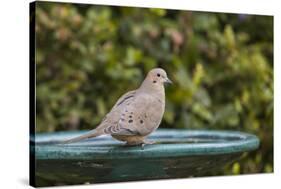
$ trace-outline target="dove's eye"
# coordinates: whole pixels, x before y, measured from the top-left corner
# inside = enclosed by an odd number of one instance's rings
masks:
[[[160,77],[160,74],[158,72],[157,76]]]

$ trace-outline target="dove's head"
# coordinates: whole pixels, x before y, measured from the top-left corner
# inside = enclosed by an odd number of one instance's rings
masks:
[[[159,84],[170,83],[170,84],[172,83],[170,79],[168,78],[167,74],[164,69],[159,68],[155,68],[151,70],[150,70],[148,74],[147,75],[147,79],[152,83],[156,85]]]
[[[168,77],[165,71],[166,70],[164,70],[160,68],[155,68],[151,70],[150,70],[145,79],[143,83],[143,87],[150,88],[156,88],[156,89],[160,87],[161,88],[163,87],[164,83],[172,83],[172,82]]]

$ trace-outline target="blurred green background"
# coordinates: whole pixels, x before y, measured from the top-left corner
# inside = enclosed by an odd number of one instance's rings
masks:
[[[166,87],[166,111],[160,128],[173,128],[235,130],[256,134],[261,140],[260,150],[246,154],[243,159],[225,167],[221,174],[235,174],[269,172],[273,172],[273,17],[241,14],[233,14],[137,8],[37,2],[36,15],[36,132],[47,132],[63,130],[72,130],[93,129],[102,119],[122,94],[139,86],[148,71],[152,68],[163,67],[175,85]]]

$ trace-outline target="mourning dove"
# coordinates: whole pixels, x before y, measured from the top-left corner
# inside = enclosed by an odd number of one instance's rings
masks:
[[[140,87],[136,90],[130,91],[121,96],[108,114],[104,117],[102,121],[95,129],[90,131],[84,135],[65,141],[65,143],[71,143],[79,141],[85,139],[107,134],[118,140],[127,142],[128,145],[141,145],[148,144],[152,143],[144,139],[158,128],[162,119],[164,113],[165,105],[165,96],[164,83],[172,83],[163,69],[159,68],[154,69],[150,70],[145,79],[142,83]]]

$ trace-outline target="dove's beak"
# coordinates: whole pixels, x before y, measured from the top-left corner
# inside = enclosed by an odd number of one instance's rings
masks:
[[[165,83],[173,84],[173,82],[168,78],[166,78]]]

